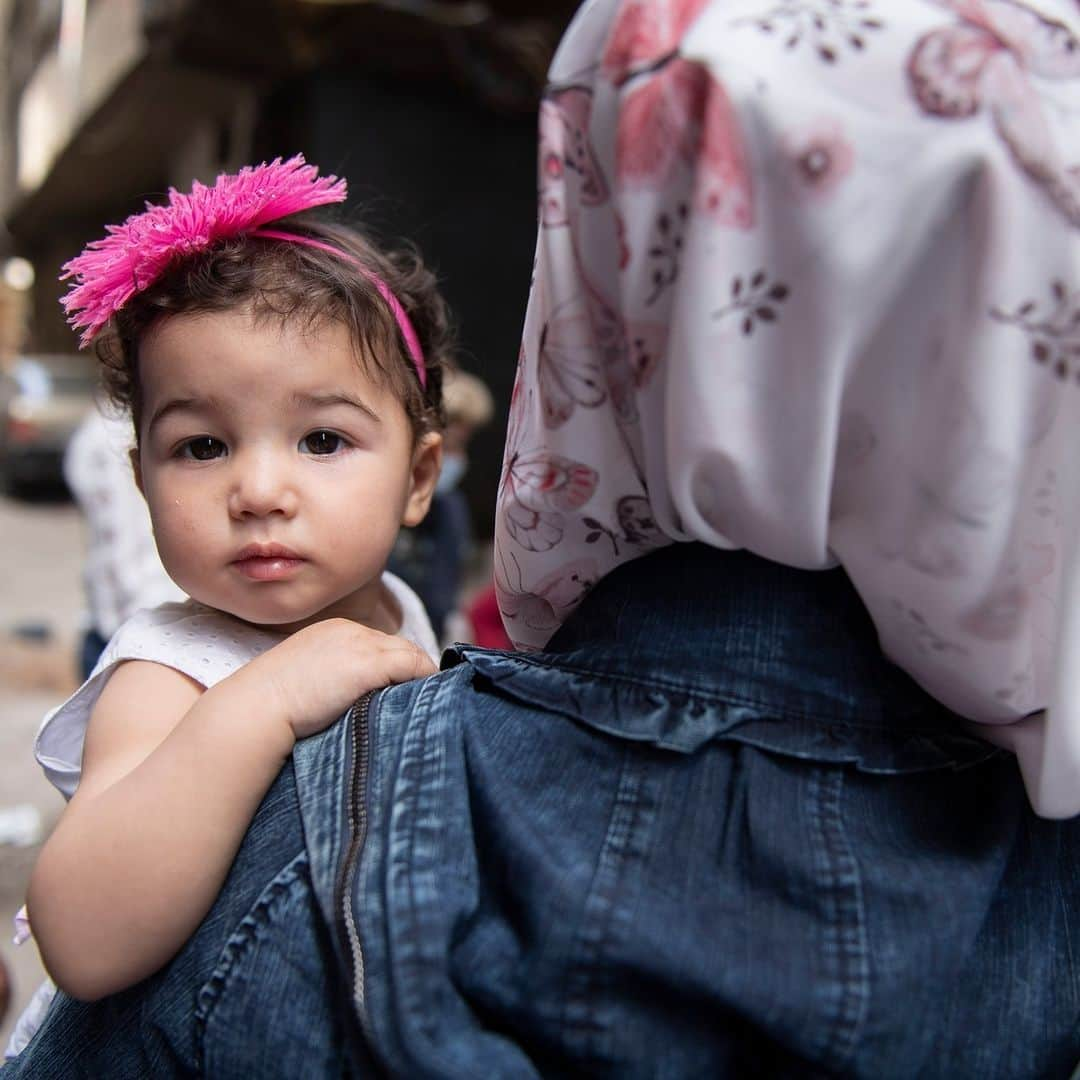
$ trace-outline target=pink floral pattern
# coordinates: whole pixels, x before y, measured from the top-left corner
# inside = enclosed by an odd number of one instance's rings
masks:
[[[766,6],[758,13],[735,21],[735,27],[749,25],[783,43],[784,49],[793,50],[805,45],[812,48],[818,59],[828,64],[837,64],[844,53],[858,53],[865,49],[874,33],[883,29],[884,23],[875,13],[875,4],[870,0],[788,0]]]
[[[623,420],[632,420],[636,414],[632,389],[647,379],[655,362],[655,352],[648,349],[660,328],[647,323],[636,328],[634,364],[632,368],[627,330],[613,305],[582,277],[579,294],[553,310],[541,331],[537,363],[539,392],[546,426],[553,429],[564,425],[577,408],[594,409],[611,400]]]
[[[1080,498],[1072,473],[1080,454],[1080,246],[1074,195],[1080,178],[1080,2],[1058,0],[897,0],[593,0],[562,44],[552,70],[541,141],[543,221],[515,388],[496,523],[496,580],[504,622],[519,648],[541,648],[601,576],[661,545],[689,541],[742,549],[801,569],[842,565],[867,606],[886,654],[942,702],[1018,753],[1036,809],[1049,814],[1080,813],[1080,710],[1060,707],[1041,731],[1013,737],[1042,708],[1080,646],[1058,638],[1060,613],[1080,608],[1080,596],[1065,596]]]
[[[1050,283],[1047,300],[1025,299],[1012,310],[995,306],[990,313],[993,318],[1022,332],[1028,341],[1032,360],[1060,380],[1070,379],[1080,384],[1080,290],[1071,291],[1061,279]]]
[[[601,61],[604,74],[613,84],[620,85],[633,75],[656,63],[657,59],[675,54],[685,33],[708,5],[708,0],[628,0],[620,4]]]
[[[620,184],[661,189],[668,185],[679,167],[695,169],[694,204],[724,224],[747,229],[753,222],[752,186],[738,120],[724,87],[702,66],[679,57],[676,47],[683,33],[706,6],[706,0],[632,0],[622,7],[602,61],[602,70],[616,86],[625,86],[626,100],[617,128],[616,173]]]
[[[826,200],[851,172],[854,164],[854,148],[843,132],[842,126],[834,119],[819,119],[811,127],[787,134],[782,142],[796,193],[814,200]]]
[[[541,333],[538,362],[540,395],[543,403],[545,423],[550,429],[560,427],[569,419],[577,407],[596,408],[608,398],[603,369],[603,355],[594,338],[593,324],[586,299],[582,297],[569,301],[552,312]]]
[[[511,537],[522,547],[530,551],[545,551],[559,543],[564,535],[563,517],[560,511],[576,510],[589,501],[595,489],[597,474],[589,466],[540,450],[511,457],[505,465],[502,488],[506,509],[506,527]]]
[[[1080,80],[1080,38],[1075,30],[1059,20],[1050,18],[1020,0],[940,0],[940,5],[952,11],[962,22],[926,33],[915,43],[907,67],[913,94],[921,107],[930,115],[961,120],[988,110],[996,129],[1022,170],[1043,188],[1073,226],[1080,226],[1080,159],[1075,142],[1062,144],[1046,119],[1050,103],[1031,77],[1052,82]]]
[[[530,630],[537,631],[549,636],[580,602],[599,576],[596,561],[589,559],[579,559],[562,566],[536,583],[531,590],[526,590],[521,583],[521,572],[515,556],[511,555],[509,568],[505,563],[496,568],[495,577],[500,611],[506,621],[519,622]]]
[[[591,92],[582,86],[551,90],[541,103],[539,117],[539,171],[540,217],[543,224],[550,227],[568,224],[568,208],[577,204],[596,205],[607,199],[607,185],[589,141],[588,122],[591,106]],[[568,199],[567,184],[578,184],[577,199]]]

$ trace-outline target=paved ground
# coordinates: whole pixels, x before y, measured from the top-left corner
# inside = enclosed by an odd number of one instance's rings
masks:
[[[33,944],[16,949],[11,943],[12,917],[22,901],[39,842],[57,819],[63,801],[43,777],[32,757],[31,742],[43,714],[73,690],[76,677],[74,656],[80,618],[82,530],[79,515],[70,504],[59,502],[27,503],[0,497],[0,662],[0,954],[6,962],[14,984],[12,1005],[0,1025],[0,1052],[6,1043],[15,1018],[43,975]],[[12,808],[23,808],[17,816],[33,825],[34,810],[41,822],[39,841],[25,846],[2,841]],[[48,631],[46,640],[26,640],[15,633],[19,628]]]

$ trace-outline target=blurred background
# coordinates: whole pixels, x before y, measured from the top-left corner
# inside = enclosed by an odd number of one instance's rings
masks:
[[[209,183],[221,171],[297,152],[350,182],[349,209],[381,235],[412,237],[438,271],[460,326],[464,366],[489,386],[495,413],[472,437],[462,492],[475,538],[490,536],[506,414],[530,274],[535,228],[535,111],[550,55],[578,0],[0,0],[0,545],[0,952],[13,981],[12,1003],[0,1026],[2,1043],[41,975],[34,946],[10,947],[12,916],[21,903],[33,858],[62,806],[32,758],[32,739],[43,714],[77,685],[86,601],[82,578],[87,526],[64,485],[61,464],[67,441],[91,405],[95,375],[91,358],[73,354],[75,342],[60,313],[58,268],[104,228],[197,178]],[[485,545],[478,544],[469,563],[474,585],[486,579]]]

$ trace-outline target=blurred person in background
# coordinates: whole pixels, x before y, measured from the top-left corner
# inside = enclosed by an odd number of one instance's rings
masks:
[[[444,407],[446,415],[442,472],[427,516],[417,527],[401,530],[388,568],[408,583],[423,601],[439,641],[446,643],[449,628],[448,621],[461,603],[465,568],[474,548],[468,503],[459,485],[469,466],[468,446],[475,432],[490,423],[494,412],[493,398],[486,384],[476,376],[460,368],[447,371],[444,383]]]
[[[86,551],[83,575],[89,617],[80,652],[80,679],[88,678],[106,644],[120,626],[139,610],[186,598],[166,573],[155,546],[148,507],[136,484],[130,455],[134,444],[131,417],[98,398],[73,435],[64,453],[64,478],[86,522]]]
[[[469,641],[486,648],[509,649],[513,647],[502,621],[497,592],[494,582],[490,582],[469,598],[463,613],[467,636],[462,637],[462,641]]]

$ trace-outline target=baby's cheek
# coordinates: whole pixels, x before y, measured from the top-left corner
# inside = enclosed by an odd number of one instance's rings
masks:
[[[205,538],[200,536],[200,527],[197,515],[189,512],[181,500],[176,500],[172,506],[160,509],[151,516],[160,557],[167,571],[175,580],[178,575],[186,575],[192,562],[198,560],[200,551],[205,548]]]

